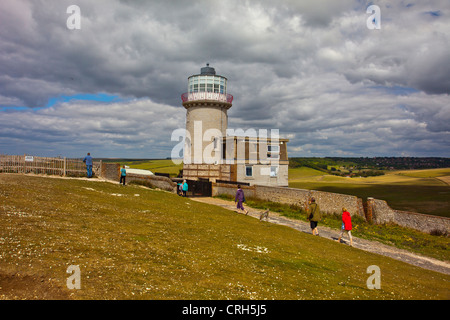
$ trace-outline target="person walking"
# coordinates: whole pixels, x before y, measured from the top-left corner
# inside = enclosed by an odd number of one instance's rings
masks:
[[[343,213],[342,214],[342,226],[340,236],[339,234],[338,242],[341,242],[341,238],[343,237],[344,230],[345,232],[346,230],[350,240],[350,246],[352,246],[352,237],[351,233],[352,227],[351,216],[349,212],[348,212],[346,208],[342,208]]]
[[[188,186],[188,182],[187,184],[186,180],[184,180],[183,183],[182,187],[183,197],[186,197],[187,196]]]
[[[307,220],[310,221],[310,225],[312,232],[313,235],[315,235],[319,236],[319,232],[317,228],[318,223],[321,219],[321,214],[319,206],[315,201],[315,197],[312,197],[309,203],[310,204],[308,209],[307,210]]]
[[[92,173],[93,159],[90,154],[91,153],[87,153],[87,155],[83,160],[83,161],[86,165],[87,173],[87,177],[90,178],[92,177]]]
[[[123,182],[124,187],[125,186],[126,174],[126,169],[124,164],[123,167],[120,171],[121,171],[120,181],[119,184]]]
[[[240,185],[238,185],[237,188],[238,188],[235,197],[235,204],[237,201],[237,209],[240,210],[244,211],[246,215],[248,214],[248,210],[246,210],[243,206],[243,202],[245,202],[245,196],[243,190],[242,190]]]

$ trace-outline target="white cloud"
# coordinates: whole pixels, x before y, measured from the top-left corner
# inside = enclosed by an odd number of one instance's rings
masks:
[[[184,112],[181,108],[155,103],[147,99],[143,99],[128,102],[112,103],[95,103],[75,102],[59,104],[52,107],[38,110],[4,112],[0,120],[0,143],[1,149],[13,149],[15,154],[31,153],[38,155],[43,155],[54,150],[66,150],[65,156],[80,156],[81,147],[89,149],[91,153],[100,156],[145,157],[152,157],[156,154],[162,158],[169,153],[174,145],[170,140],[170,135],[173,130],[184,126]],[[132,154],[128,153],[131,148]]]

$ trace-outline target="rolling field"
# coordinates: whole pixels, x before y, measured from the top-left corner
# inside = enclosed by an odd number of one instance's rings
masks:
[[[173,164],[172,160],[166,159],[162,159],[160,160],[154,160],[132,161],[120,161],[121,166],[126,165],[130,167],[130,168],[148,170],[152,171],[154,174],[155,172],[162,173],[168,173],[172,177],[176,177],[179,173],[179,171],[183,169],[183,164]]]
[[[394,209],[417,212],[434,215],[450,217],[450,186],[444,180],[450,176],[450,169],[437,169],[387,172],[385,175],[381,176],[362,178],[357,177],[351,178],[329,175],[327,175],[322,172],[308,168],[295,168],[289,170],[289,186],[295,188],[309,189],[346,194],[354,195],[364,199],[371,197],[384,200]]]
[[[263,222],[219,207],[189,200],[170,193],[132,185],[126,186],[92,180],[54,178],[12,174],[1,174],[0,182],[0,298],[7,299],[278,299],[449,299],[449,276],[415,267],[389,258],[363,251],[286,227]],[[381,289],[371,290],[367,288],[367,267],[377,265],[381,271]],[[66,271],[70,265],[80,266],[81,290],[69,290],[66,285],[69,275]]]

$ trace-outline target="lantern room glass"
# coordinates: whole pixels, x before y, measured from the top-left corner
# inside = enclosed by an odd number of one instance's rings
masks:
[[[205,75],[198,75],[189,77],[188,86],[188,93],[199,92],[212,92],[217,93],[226,94],[227,79],[223,77],[219,76]]]

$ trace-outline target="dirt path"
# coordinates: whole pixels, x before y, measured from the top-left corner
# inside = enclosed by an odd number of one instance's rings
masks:
[[[431,270],[446,274],[450,274],[450,265],[446,262],[412,253],[406,250],[400,249],[377,242],[363,239],[353,236],[353,247],[373,253],[379,254],[417,266],[422,268]],[[308,223],[301,221],[287,218],[275,212],[269,212],[268,222],[290,227],[299,231],[311,234],[311,230]],[[229,210],[236,211],[236,207],[233,201],[207,197],[195,197],[190,199],[193,200],[219,206]],[[339,235],[339,231],[334,229],[319,226],[320,236],[331,240],[337,241]],[[249,211],[248,215],[258,219],[260,218],[260,214],[263,210],[246,207]],[[343,242],[348,245],[349,243],[348,237],[344,234]]]

